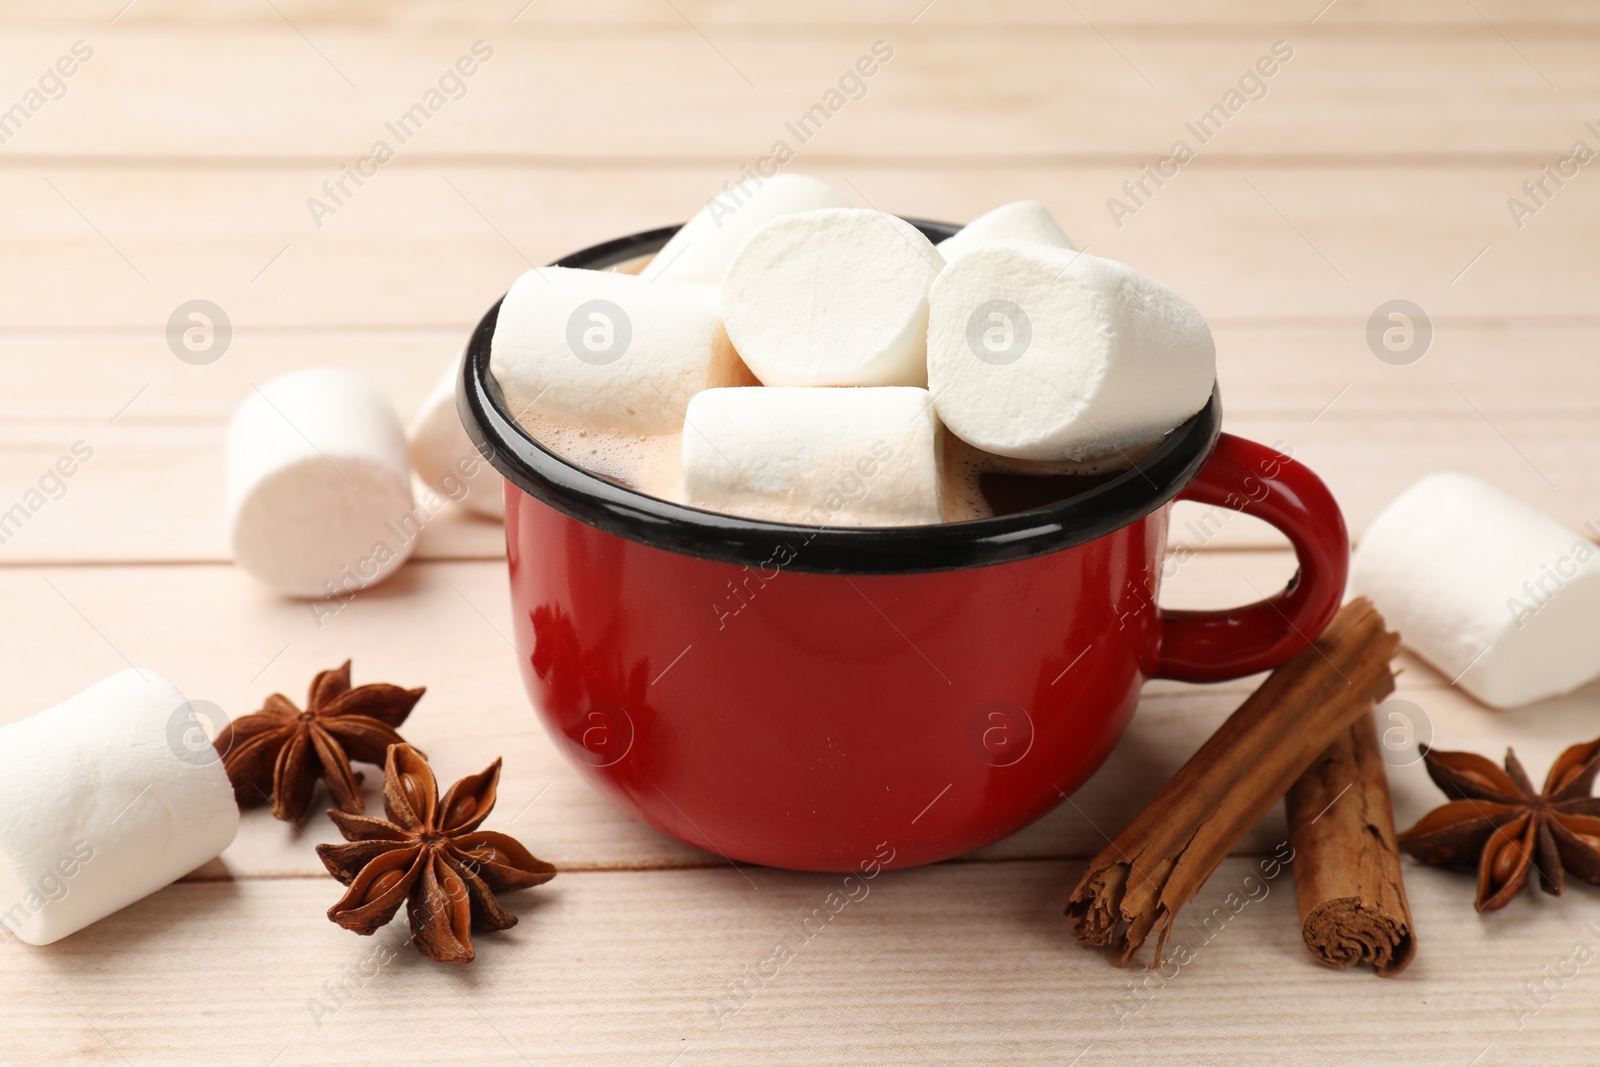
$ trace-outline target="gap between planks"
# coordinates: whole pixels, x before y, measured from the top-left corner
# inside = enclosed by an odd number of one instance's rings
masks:
[[[1480,12],[1460,14],[1461,21],[1407,22],[1296,18],[1159,22],[1123,20],[1102,15],[1091,21],[1079,10],[1061,20],[987,18],[978,22],[946,17],[935,7],[927,20],[906,18],[845,19],[826,14],[806,21],[778,19],[764,22],[700,16],[691,21],[682,12],[639,19],[539,19],[536,6],[525,21],[496,18],[435,18],[425,23],[344,17],[319,18],[299,12],[291,25],[308,25],[320,30],[414,33],[421,29],[435,31],[496,29],[501,32],[564,39],[658,36],[664,32],[684,34],[710,27],[727,38],[781,36],[786,39],[834,38],[841,33],[911,33],[925,39],[944,37],[974,38],[1051,37],[1086,43],[1104,42],[1107,31],[1116,31],[1119,40],[1187,42],[1199,38],[1226,40],[1309,30],[1324,39],[1438,42],[1504,41],[1507,28],[1524,41],[1600,38],[1600,24],[1590,21],[1519,17],[1498,12],[1492,22]],[[138,6],[117,20],[119,31],[134,33],[156,31],[282,29],[287,18],[273,6],[272,15],[252,7],[250,18],[195,18],[189,9],[179,18],[141,17]],[[111,21],[100,18],[43,17],[7,19],[14,28],[103,30]]]
[[[1495,152],[1285,153],[1229,152],[1223,147],[1198,156],[1184,166],[1186,171],[1327,170],[1479,170],[1537,168],[1551,161],[1551,154],[1525,151]],[[600,173],[613,171],[735,169],[749,162],[748,157],[729,153],[671,156],[634,156],[618,154],[565,155],[509,152],[415,153],[393,159],[386,171],[445,169],[535,169]],[[807,167],[870,167],[883,170],[984,172],[1020,170],[1129,168],[1136,171],[1153,160],[1150,152],[1096,152],[914,156],[807,152]],[[114,154],[43,153],[0,156],[0,171],[130,169],[175,169],[259,172],[337,167],[349,163],[349,153],[209,156],[197,154],[118,155]]]
[[[703,860],[681,862],[609,863],[581,863],[563,864],[558,867],[558,874],[575,873],[667,873],[726,869],[731,862],[712,855]],[[936,863],[920,865],[922,869],[956,866],[986,866],[995,867],[1018,864],[1061,863],[1085,863],[1094,855],[1040,854],[991,856],[978,854],[954,857]],[[214,874],[197,872],[179,878],[175,884],[207,884],[237,882],[255,882],[324,881],[331,877],[324,872],[316,871]],[[844,872],[799,871],[753,864],[734,864],[735,869],[768,870],[786,874],[823,874]],[[1249,859],[1271,855],[1269,851],[1252,852],[1232,852],[1228,858]]]

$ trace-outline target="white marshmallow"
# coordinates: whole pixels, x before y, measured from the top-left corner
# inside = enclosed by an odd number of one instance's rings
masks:
[[[714,197],[665,244],[640,274],[649,281],[659,278],[717,284],[740,245],[754,232],[777,217],[816,209],[851,206],[849,199],[826,183],[804,175],[780,174],[768,179],[749,179]]]
[[[1513,707],[1565,693],[1600,675],[1600,549],[1574,531],[1479,479],[1454,472],[1429,475],[1402,493],[1368,527],[1352,560],[1351,592],[1368,597],[1412,649],[1473,696],[1494,707]]]
[[[951,263],[931,288],[928,351],[930,388],[945,426],[968,443],[998,455],[1031,460],[1121,460],[1126,462],[1202,408],[1213,390],[1216,357],[1211,334],[1201,314],[1178,294],[1121,263],[1065,249],[1009,240],[974,248]]]
[[[400,566],[412,551],[420,525],[414,508],[405,436],[393,408],[373,383],[355,372],[331,368],[314,368],[283,375],[252,392],[234,413],[227,435],[227,492],[232,550],[236,564],[282,595],[308,597],[333,595],[379,582]]]
[[[129,669],[99,682],[61,704],[0,729],[0,943],[15,937],[33,946],[52,943],[160,889],[220,854],[235,837],[240,815],[224,767],[180,692],[155,672]]]
[[[694,283],[666,281],[649,282],[632,275],[554,267],[528,271],[516,281],[502,304],[491,347],[490,367],[514,416],[531,412],[602,430],[641,434],[673,432],[681,427],[685,405],[700,390],[740,382],[742,368],[722,326],[716,287]]]
[[[462,368],[458,359],[450,367],[422,405],[413,421],[408,434],[411,463],[423,482],[446,497],[483,516],[495,519],[503,518],[504,480],[467,437],[456,407],[456,388]]]
[[[690,401],[682,448],[685,501],[692,506],[753,518],[813,525],[883,526],[939,523],[941,516],[939,426],[928,391],[911,387],[825,388],[750,387],[708,390]]]
[[[1042,203],[1030,200],[1010,203],[984,214],[936,246],[947,261],[982,245],[1002,240],[1020,240],[1072,250],[1075,246]]]
[[[925,386],[928,288],[945,262],[929,240],[910,225],[893,216],[873,210],[840,207],[778,218],[753,234],[735,256],[724,277],[722,293],[723,313],[730,338],[752,372],[767,386]]]

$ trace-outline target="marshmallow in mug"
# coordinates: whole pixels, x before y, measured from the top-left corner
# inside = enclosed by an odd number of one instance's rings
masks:
[[[935,282],[929,297],[928,383],[946,428],[974,446],[1002,456],[1041,461],[1120,460],[1162,437],[1204,407],[1214,388],[1215,350],[1209,328],[1198,311],[1174,291],[1118,262],[1043,244],[1007,240],[979,246],[953,260]]]
[[[1492,706],[1513,707],[1565,693],[1600,675],[1600,549],[1576,532],[1481,480],[1459,473],[1438,473],[1423,479],[1398,496],[1368,527],[1352,559],[1351,590],[1370,599],[1411,648],[1472,695]]]
[[[873,526],[932,524],[941,520],[940,431],[930,394],[924,389],[909,387],[824,388],[784,387],[749,387],[708,390],[697,395],[689,405],[682,442],[682,462],[685,502],[693,506],[751,518],[818,525]]]
[[[285,374],[256,389],[235,411],[227,433],[226,470],[230,540],[235,563],[281,595],[318,598],[361,588],[385,579],[411,555],[417,532],[406,438],[393,408],[374,384],[355,372],[332,368],[314,368]]]
[[[410,457],[416,473],[431,488],[476,513],[495,520],[504,517],[504,480],[479,452],[467,436],[456,407],[456,389],[461,373],[460,360],[452,363],[434,389],[425,400],[413,421],[408,434]]]
[[[181,692],[150,670],[129,669],[107,678],[58,705],[0,729],[0,943],[13,936],[34,946],[52,943],[160,889],[219,855],[233,841],[240,815],[220,757],[203,734],[196,739],[185,735],[201,730]]]
[[[892,215],[869,209],[842,208],[811,211],[775,219],[751,235],[729,265],[722,282],[722,310],[728,334],[749,369],[767,386],[925,386],[929,288],[945,261],[919,230]]]
[[[1074,245],[1044,205],[1037,201],[1017,201],[995,209],[974,220],[951,237],[939,242],[936,247],[947,261],[982,245],[1004,240],[1020,240],[1073,250]]]
[[[679,429],[689,398],[704,389],[742,382],[744,370],[721,324],[717,287],[688,282],[648,281],[635,275],[549,266],[528,271],[517,280],[502,302],[491,344],[490,369],[514,418],[530,412],[601,430],[637,434],[671,433]]]
[[[712,199],[675,233],[639,274],[647,280],[666,279],[718,284],[735,253],[751,234],[778,217],[824,208],[840,208],[852,206],[845,196],[822,181],[804,175],[780,174],[767,179],[751,178],[737,184]]]

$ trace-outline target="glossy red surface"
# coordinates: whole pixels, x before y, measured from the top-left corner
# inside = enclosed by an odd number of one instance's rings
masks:
[[[1342,593],[1347,550],[1339,512],[1314,474],[1273,452],[1225,436],[1189,494],[1252,511],[1284,528],[1302,552],[1302,581],[1274,604],[1164,618],[1155,605],[1167,531],[1166,508],[1085,545],[1015,562],[918,575],[806,574],[804,535],[768,566],[743,568],[652,548],[574,520],[508,484],[506,524],[516,644],[526,687],[554,739],[624,809],[673,837],[736,860],[809,870],[847,870],[891,846],[894,868],[937,861],[1003,838],[1047,812],[1096,771],[1125,728],[1148,676],[1227,678],[1283,662],[1324,626]],[[1264,496],[1245,483],[1250,476],[1268,479]]]
[[[1225,611],[1175,611],[1164,613],[1157,677],[1199,682],[1221,681],[1275,668],[1309,645],[1336,613],[1347,583],[1350,547],[1347,530],[1339,507],[1324,483],[1305,467],[1268,446],[1223,433],[1205,467],[1177,499],[1213,505],[1195,527],[1208,537],[1235,511],[1261,518],[1285,533],[1297,555],[1299,571],[1284,590],[1257,603]]]

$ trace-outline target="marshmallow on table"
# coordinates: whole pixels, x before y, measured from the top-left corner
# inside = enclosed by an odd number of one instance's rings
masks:
[[[235,411],[227,435],[227,495],[234,562],[275,591],[288,596],[315,597],[341,593],[382,580],[401,565],[413,549],[421,521],[415,515],[405,437],[395,412],[376,386],[354,371],[315,368],[286,374],[256,389]]]
[[[1369,526],[1352,560],[1351,590],[1370,599],[1407,645],[1472,695],[1492,706],[1513,707],[1565,693],[1600,675],[1600,550],[1583,536],[1479,479],[1456,473],[1438,473],[1423,479],[1401,494]]]
[[[1032,460],[1128,460],[1204,407],[1213,389],[1216,356],[1210,331],[1199,312],[1175,292],[1120,263],[1061,248],[1012,240],[976,247],[951,263],[931,288],[928,342],[929,385],[945,427],[968,443],[997,455]]]
[[[1003,240],[1022,240],[1071,250],[1075,246],[1043,204],[1037,201],[1017,201],[988,212],[936,246],[947,261],[981,245]]]
[[[715,286],[665,280],[652,282],[630,275],[551,266],[527,272],[516,281],[502,303],[492,342],[490,368],[514,417],[531,411],[597,429],[636,434],[672,433],[680,428],[685,404],[699,390],[743,381],[743,369],[723,329]]]
[[[0,943],[15,937],[35,946],[54,942],[165,886],[217,856],[233,841],[240,815],[221,759],[206,739],[181,693],[155,672],[130,669],[103,680],[61,704],[0,729]]]
[[[456,407],[456,389],[461,370],[459,360],[454,362],[424,402],[409,430],[409,448],[412,465],[423,482],[446,497],[479,514],[494,519],[502,519],[504,500],[503,479],[479,452],[467,436]]]
[[[768,179],[752,179],[736,184],[714,197],[667,242],[640,274],[645,280],[670,279],[716,284],[720,281],[727,265],[742,244],[755,231],[777,217],[816,209],[851,206],[849,199],[824,182],[802,175],[780,174]]]
[[[722,282],[722,310],[729,336],[752,372],[767,386],[925,386],[928,289],[945,262],[930,241],[915,228],[894,216],[868,209],[840,208],[817,210],[776,219],[751,235],[731,262]]]
[[[911,387],[829,388],[748,387],[707,390],[691,400],[683,436],[682,457],[685,502],[693,506],[753,518],[813,525],[880,526],[939,523],[941,516],[939,426],[928,391]]]

